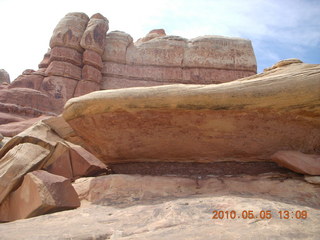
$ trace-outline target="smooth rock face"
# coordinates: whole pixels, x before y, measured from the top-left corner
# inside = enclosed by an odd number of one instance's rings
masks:
[[[0,69],[0,84],[5,83],[11,84],[10,83],[10,77],[7,71],[3,69]]]
[[[159,161],[178,162],[184,161],[203,162],[226,161],[270,161],[271,155],[280,150],[297,150],[309,154],[314,154],[320,143],[320,111],[319,107],[320,77],[320,66],[308,64],[290,64],[283,68],[230,83],[204,86],[198,85],[173,85],[160,87],[142,88],[102,91],[69,100],[62,115],[68,123],[93,151],[95,155],[106,163],[114,163]]]
[[[318,155],[304,154],[298,151],[279,151],[272,155],[272,160],[279,164],[279,165],[287,168],[299,173],[313,175],[320,175],[320,155]]]
[[[77,50],[77,51],[82,52],[83,52],[83,48],[80,46],[80,42],[83,34],[86,28],[89,19],[87,15],[83,13],[68,13],[64,18],[60,20],[60,21],[54,30],[50,42],[50,46],[51,48],[58,47],[66,47]]]
[[[71,184],[70,180],[60,176],[54,175],[42,170],[34,171],[25,175],[24,179],[20,187],[16,191],[12,192],[2,205],[0,207],[0,221],[10,221],[27,218],[63,210],[78,208],[80,204],[77,194]]]

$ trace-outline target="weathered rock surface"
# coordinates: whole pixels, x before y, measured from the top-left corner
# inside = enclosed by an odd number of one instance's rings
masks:
[[[271,155],[280,150],[298,150],[307,154],[315,154],[320,145],[320,124],[319,120],[320,112],[319,106],[320,100],[320,66],[316,65],[296,63],[266,73],[224,84],[203,86],[197,85],[174,85],[159,87],[126,89],[95,92],[81,97],[72,99],[67,102],[63,115],[66,120],[75,131],[94,152],[97,157],[107,163],[162,161],[175,162],[184,161],[203,162],[226,161],[270,161]]]
[[[189,40],[175,36],[166,36],[165,29],[156,29],[149,32],[146,37],[139,39],[135,44],[129,34],[117,30],[106,35],[108,28],[108,19],[98,13],[89,18],[85,13],[74,12],[66,15],[58,24],[54,30],[50,42],[50,48],[40,63],[37,71],[31,70],[25,71],[10,85],[8,81],[0,85],[0,95],[6,95],[5,99],[1,99],[0,112],[6,113],[4,120],[0,113],[0,122],[5,123],[17,121],[19,117],[26,120],[44,115],[50,115],[60,114],[64,105],[68,99],[103,89],[127,88],[127,87],[164,85],[176,83],[197,84],[221,83],[256,74],[256,62],[250,40],[214,36],[206,36]],[[24,94],[18,94],[19,104],[12,100],[8,93],[1,92],[9,89],[11,95],[17,94],[16,89],[27,89],[28,94],[33,99],[40,95],[45,99],[36,101],[45,108],[39,109],[30,102],[29,97],[25,98]],[[38,91],[32,93],[30,89]]]
[[[83,52],[83,48],[80,46],[80,42],[83,34],[87,26],[89,20],[88,16],[84,13],[68,13],[58,24],[54,30],[50,42],[50,46],[51,48],[58,47],[66,47],[77,50],[77,51],[82,52]]]
[[[320,155],[304,154],[298,151],[280,151],[275,153],[275,154],[271,156],[272,160],[279,164],[279,165],[287,168],[299,173],[313,175],[320,175]]]
[[[25,176],[21,185],[16,191],[12,192],[2,204],[0,208],[0,221],[10,221],[27,218],[58,211],[77,208],[81,205],[77,194],[71,184],[70,180],[60,176],[54,175],[42,170],[38,170],[27,174]]]
[[[44,119],[49,118],[49,116],[39,116],[41,117],[27,119],[25,120],[21,120],[0,125],[0,133],[8,137],[12,137],[20,133],[30,127],[37,122]]]
[[[3,69],[0,69],[0,85],[4,83],[6,83],[10,84],[10,77],[7,71]]]
[[[102,89],[110,89],[123,88],[124,85],[128,87],[161,85],[177,83],[194,84],[206,84],[227,82],[252,75],[256,73],[256,61],[250,41],[236,38],[229,38],[218,36],[206,36],[188,40],[180,37],[172,36],[160,36],[166,33],[149,33],[146,38],[141,39],[135,44],[132,43],[132,38],[125,33],[116,31],[108,34],[106,39],[105,52],[103,56],[104,64]]]
[[[106,172],[106,165],[102,163],[102,162],[89,152],[80,146],[69,143],[64,143],[58,142],[52,157],[51,158],[44,168],[44,169],[53,174],[65,177],[72,180],[85,176],[92,176],[101,173]]]
[[[8,194],[18,186],[21,178],[30,171],[41,168],[41,166],[44,162],[49,153],[49,151],[41,146],[29,143],[24,143],[15,146],[6,153],[0,160],[0,203],[6,198]]]
[[[47,119],[40,121],[29,128],[10,139],[0,150],[0,221],[11,221],[17,219],[24,218],[55,211],[71,208],[78,206],[79,200],[75,201],[76,193],[69,192],[72,187],[69,182],[83,176],[93,176],[107,172],[107,167],[98,159],[82,147],[66,141],[62,137],[69,140],[76,140],[73,142],[81,142],[78,138],[74,136],[73,131],[61,118]],[[31,183],[28,179],[26,184],[22,183],[23,178],[28,172],[43,169],[56,175],[41,172],[41,181],[35,181]],[[28,191],[37,191],[37,193],[32,193],[29,198]],[[70,199],[66,197],[70,193]],[[28,201],[34,202],[28,205]]]
[[[86,204],[84,199],[82,203],[83,207],[77,209],[4,224],[0,224],[0,230],[5,239],[41,239],[45,238],[56,239],[179,239],[207,239],[209,235],[221,239],[279,239],[317,239],[320,233],[318,226],[320,222],[318,211],[319,197],[318,189],[310,184],[293,179],[282,180],[275,178],[250,178],[244,177],[211,179],[199,181],[199,185],[193,180],[183,178],[165,177],[151,177],[118,175],[91,179],[80,179],[73,185],[84,186],[92,182],[98,191],[91,188],[88,195],[81,196],[87,200],[96,199],[96,204]],[[256,217],[262,211],[271,210],[272,219],[241,219],[242,212],[252,210]],[[237,219],[212,219],[214,210],[219,211],[236,211]],[[290,211],[290,219],[280,219],[279,211]],[[303,211],[307,211],[307,219],[295,219],[295,212],[298,216]],[[310,191],[311,200],[303,194]],[[287,194],[292,193],[294,198]]]
[[[107,32],[109,28],[108,23],[108,19],[99,13],[93,15],[90,19],[81,39],[80,45],[85,49],[87,50],[91,50],[96,52],[100,55],[102,55],[104,50],[106,32]]]

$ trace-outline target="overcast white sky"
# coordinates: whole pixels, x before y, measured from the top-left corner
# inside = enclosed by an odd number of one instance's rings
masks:
[[[258,72],[282,59],[289,58],[298,58],[307,63],[320,63],[320,0],[159,0],[155,1],[147,0],[58,0],[52,1],[40,0],[0,0],[0,68],[6,69],[9,73],[12,81],[27,68],[37,69],[38,64],[42,59],[49,46],[49,42],[53,29],[62,17],[69,12],[85,12],[89,17],[98,11],[109,19],[109,31],[120,30],[129,33],[135,40],[147,34],[151,29],[164,28],[168,35],[179,35],[187,38],[191,38],[203,35],[221,35],[246,38],[252,41],[258,64]]]

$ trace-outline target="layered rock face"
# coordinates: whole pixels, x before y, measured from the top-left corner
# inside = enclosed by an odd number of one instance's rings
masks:
[[[123,32],[111,32],[107,35],[104,55],[103,56],[103,78],[102,89],[112,89],[128,87],[147,86],[164,85],[177,83],[192,84],[207,84],[228,82],[233,80],[252,75],[256,73],[256,62],[251,43],[249,40],[234,38],[230,38],[219,36],[206,36],[188,40],[177,36],[165,36],[165,31],[152,31],[144,38],[140,39],[134,44],[131,36]]]
[[[31,118],[36,118],[42,115],[49,116],[59,114],[68,99],[103,89],[125,88],[130,87],[163,85],[177,83],[191,83],[204,84],[225,82],[248,76],[256,73],[256,62],[250,40],[214,36],[207,36],[189,40],[174,36],[166,36],[164,29],[157,29],[153,30],[135,43],[129,34],[117,31],[111,32],[106,36],[108,29],[108,20],[99,13],[95,14],[90,18],[84,13],[68,13],[58,24],[54,30],[50,42],[50,48],[40,63],[37,71],[27,70],[9,85],[6,77],[6,84],[0,84],[0,123],[4,124],[23,121],[27,124]],[[0,130],[6,136],[13,136],[17,131]]]
[[[67,102],[63,114],[64,118],[76,132],[96,154],[101,159],[106,163],[145,162],[159,161],[176,162],[182,161],[203,162],[228,161],[270,161],[272,155],[278,151],[285,150],[294,150],[309,154],[318,154],[320,143],[319,105],[320,101],[320,65],[293,63],[266,72],[255,76],[228,83],[216,85],[175,85],[145,88],[137,88],[95,92],[81,97],[72,99]]]

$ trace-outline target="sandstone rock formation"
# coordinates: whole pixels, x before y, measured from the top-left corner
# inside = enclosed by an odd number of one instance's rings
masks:
[[[159,161],[176,162],[183,161],[204,162],[227,161],[270,161],[270,157],[277,151],[286,150],[294,150],[309,154],[317,154],[320,144],[319,104],[320,100],[320,65],[295,63],[261,74],[229,83],[214,85],[175,85],[147,88],[136,88],[95,92],[78,98],[74,98],[68,101],[62,115],[75,131],[94,152],[97,157],[107,163],[146,162]]]
[[[134,43],[130,34],[118,31],[108,33],[108,20],[99,13],[89,17],[83,13],[69,13],[59,22],[50,41],[50,48],[36,70],[27,70],[11,84],[1,84],[0,92],[0,144],[4,143],[1,133],[12,137],[0,148],[0,221],[6,222],[69,209],[68,213],[62,212],[0,225],[1,239],[206,239],[210,236],[223,239],[270,239],[277,238],[318,239],[320,219],[317,214],[320,206],[319,174],[320,122],[320,66],[303,63],[296,59],[284,60],[267,69],[261,74],[250,76],[256,72],[256,63],[251,44],[248,40],[215,36],[205,36],[189,40],[175,36],[166,36],[164,29],[156,29]],[[219,211],[224,217],[214,219],[214,211]],[[60,114],[67,99],[62,115],[55,117],[47,116]],[[102,89],[108,90],[82,95],[90,92]],[[226,216],[235,211],[234,219]],[[254,212],[253,218],[248,216],[250,211]],[[272,216],[266,218],[267,210]],[[145,87],[157,85],[170,86]]]
[[[272,160],[276,162],[281,166],[285,167],[299,173],[313,175],[320,175],[320,155],[304,154],[300,152],[296,151],[279,151],[275,153],[275,154],[271,156]]]
[[[10,84],[10,77],[8,73],[8,72],[3,69],[0,69],[0,84],[6,83]]]
[[[12,192],[10,196],[3,202],[0,208],[0,221],[11,221],[19,219],[27,218],[58,211],[77,208],[81,205],[77,194],[72,186],[70,181],[66,178],[48,173],[48,172],[40,170],[26,174],[21,185],[16,191]]]
[[[216,36],[204,36],[189,40],[175,36],[162,36],[166,33],[158,34],[149,33],[146,38],[141,39],[134,45],[132,38],[127,33],[117,32],[111,32],[107,35],[105,49],[103,57],[104,65],[102,72],[103,78],[102,89],[113,89],[126,87],[149,86],[172,84],[176,83],[193,84],[206,84],[227,82],[252,75],[256,73],[256,62],[251,43],[249,40]]]
[[[61,120],[57,119],[49,119],[41,121],[9,140],[0,150],[0,221],[8,221],[45,214],[49,212],[72,208],[79,206],[79,201],[75,192],[70,184],[70,181],[80,177],[91,176],[106,172],[106,167],[103,163],[82,147],[69,142],[61,138],[50,126],[51,124],[55,126],[62,126]],[[69,135],[64,134],[65,139],[77,139],[72,137],[72,130],[62,130],[59,131],[63,133],[69,132]],[[36,180],[31,175],[22,181],[25,175],[30,172],[41,180]],[[43,169],[48,171],[37,173],[31,171]],[[28,192],[32,193],[29,198],[27,194],[25,199],[23,196]],[[17,209],[17,205],[22,207]],[[30,205],[30,201],[34,202]]]
[[[10,84],[0,84],[0,123],[27,121],[32,118],[36,118],[42,115],[49,116],[60,114],[65,103],[68,99],[103,89],[125,88],[130,87],[163,85],[177,83],[198,84],[221,83],[256,74],[256,62],[250,40],[214,36],[206,36],[189,40],[175,36],[166,36],[164,29],[156,29],[149,32],[146,37],[139,39],[135,44],[129,34],[118,31],[111,32],[106,35],[109,27],[107,18],[98,13],[89,18],[85,13],[76,12],[67,14],[57,25],[50,40],[50,48],[40,63],[37,71],[28,69]],[[13,132],[2,131],[3,134],[13,134]]]

